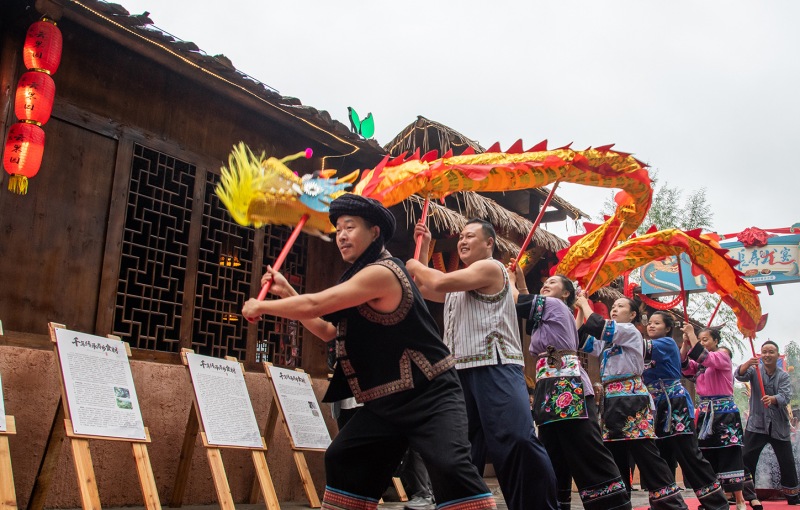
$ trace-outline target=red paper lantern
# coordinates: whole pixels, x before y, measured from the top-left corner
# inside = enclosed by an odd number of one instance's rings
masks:
[[[18,120],[30,120],[43,125],[49,120],[52,110],[55,93],[55,84],[52,78],[46,73],[35,71],[28,71],[22,75],[18,83],[15,99],[15,112]]]
[[[38,172],[42,162],[45,140],[45,134],[43,129],[37,125],[25,122],[19,122],[12,125],[9,131],[3,156],[3,165],[7,173],[11,174],[8,187],[9,191],[22,195],[27,194],[28,179],[34,177]]]
[[[28,69],[42,69],[50,74],[54,74],[59,66],[61,58],[63,41],[61,33],[54,22],[48,19],[44,19],[41,21],[34,22],[29,28],[27,32],[23,50],[23,59],[24,63]]]

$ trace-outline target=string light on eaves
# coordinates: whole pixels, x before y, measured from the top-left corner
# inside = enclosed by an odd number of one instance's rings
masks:
[[[354,154],[361,149],[349,141],[342,138],[326,130],[314,123],[294,114],[290,111],[271,102],[242,86],[223,77],[187,58],[177,53],[165,45],[152,40],[112,19],[84,4],[78,0],[68,0],[72,3],[79,6],[101,19],[138,38],[158,48],[200,71],[219,80],[224,83],[237,89],[254,98],[260,102],[291,117],[296,120],[354,149],[347,154],[334,156],[337,157],[344,157]],[[322,157],[324,170],[324,163],[325,157]]]

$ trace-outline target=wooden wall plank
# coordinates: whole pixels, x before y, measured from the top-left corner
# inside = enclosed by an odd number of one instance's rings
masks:
[[[116,141],[56,119],[52,119],[45,125],[46,143],[41,171],[31,179],[28,194],[21,196],[6,192],[0,193],[0,229],[3,233],[3,240],[0,244],[0,280],[2,287],[0,294],[0,316],[6,329],[46,334],[48,321],[62,322],[80,331],[94,331],[107,222],[107,211],[116,149]]]

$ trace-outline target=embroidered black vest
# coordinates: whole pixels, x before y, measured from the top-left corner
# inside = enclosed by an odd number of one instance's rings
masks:
[[[337,326],[336,353],[337,365],[323,402],[332,402],[353,396],[359,402],[365,402],[413,388],[426,380],[430,380],[454,366],[454,361],[448,349],[442,341],[436,324],[429,312],[421,295],[401,261],[396,258],[386,258],[370,265],[383,265],[393,271],[402,287],[402,299],[397,309],[389,313],[381,313],[364,304],[327,315],[323,318]],[[412,363],[420,370],[412,370]]]

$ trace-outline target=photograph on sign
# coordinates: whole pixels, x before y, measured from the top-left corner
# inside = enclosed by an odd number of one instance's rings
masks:
[[[0,432],[6,432],[7,428],[5,410],[4,398],[3,393],[2,383],[2,379],[0,376]]]
[[[59,356],[74,434],[132,439],[146,439],[145,429],[133,380],[126,347],[122,341],[59,328],[55,328]]]
[[[313,390],[308,374],[294,370],[281,368],[269,365],[269,370],[271,379],[295,448],[320,449],[326,449],[332,442],[320,408]]]
[[[239,362],[222,359],[191,353],[187,353],[186,357],[206,437],[209,444],[220,446],[263,448],[263,442],[246,385],[243,373]]]

